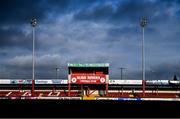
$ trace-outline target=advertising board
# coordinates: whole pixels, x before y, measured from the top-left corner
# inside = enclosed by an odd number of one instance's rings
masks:
[[[138,85],[136,84],[141,85],[142,84],[142,80],[109,80],[109,84],[114,84],[127,85]]]
[[[24,84],[25,82],[25,80],[21,79],[16,80],[18,79],[12,79],[11,81],[10,79],[10,84]]]
[[[102,84],[106,82],[106,76],[104,75],[71,75],[71,83],[78,84]]]
[[[146,84],[149,85],[169,85],[169,81],[167,80],[146,80]]]
[[[118,100],[134,100],[139,101],[143,99],[139,98],[118,98]]]
[[[52,84],[53,83],[52,80],[35,80],[35,84]]]
[[[61,80],[55,79],[53,79],[52,82],[52,84],[61,84]]]
[[[35,84],[67,84],[68,80],[58,79],[51,79],[53,80],[49,79],[36,79],[35,82]],[[13,79],[9,80],[11,79],[7,80],[8,79],[4,80],[0,80],[0,84],[32,84],[32,79]]]
[[[25,82],[26,81],[22,79],[18,79],[20,80],[17,80],[18,84],[24,84]]]
[[[17,81],[15,80],[10,80],[10,84],[17,84]]]
[[[176,85],[180,85],[180,81],[170,80],[169,83],[172,84]]]
[[[67,84],[68,82],[68,80],[60,80],[60,84]]]
[[[37,99],[45,99],[45,100],[49,99],[52,100],[50,99],[55,100],[82,100],[82,97],[37,97]]]
[[[97,97],[94,99],[99,100],[118,100],[118,98],[105,97]]]
[[[6,79],[8,80],[0,80],[0,84],[10,84],[10,80]]]
[[[67,84],[68,80],[59,79],[61,80],[57,79],[53,79],[52,82],[52,84]]]
[[[25,80],[24,84],[32,84],[32,79],[28,79],[26,80]]]

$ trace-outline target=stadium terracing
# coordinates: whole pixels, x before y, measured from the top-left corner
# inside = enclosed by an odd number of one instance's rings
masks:
[[[83,64],[72,64],[68,63],[68,79],[34,79],[34,83],[32,79],[0,79],[0,98],[3,99],[40,99],[63,100],[151,100],[180,101],[180,80],[130,80],[122,79],[124,80],[114,79],[109,79],[109,63]],[[145,84],[145,88],[143,88],[143,83]]]

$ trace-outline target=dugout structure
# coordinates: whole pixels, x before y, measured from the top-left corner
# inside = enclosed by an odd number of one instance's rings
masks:
[[[68,63],[68,96],[72,95],[71,94],[71,86],[73,85],[80,86],[82,91],[82,97],[84,94],[84,89],[85,91],[87,96],[90,96],[94,91],[102,89],[103,90],[105,90],[104,94],[107,96],[108,95],[108,91],[109,73],[109,63],[95,63],[91,64],[87,63],[83,64],[79,63],[74,64],[70,63]]]

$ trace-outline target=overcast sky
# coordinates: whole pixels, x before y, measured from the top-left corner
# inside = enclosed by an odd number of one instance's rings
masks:
[[[35,51],[36,58],[35,71],[35,78],[55,78],[56,71],[55,67],[61,67],[59,78],[67,78],[67,63],[110,63],[110,78],[120,78],[120,67],[126,68],[124,71],[124,78],[129,79],[141,79],[141,52],[142,30],[139,24],[141,16],[146,16],[149,22],[145,28],[145,37],[146,79],[172,79],[174,74],[180,77],[180,0],[1,0],[0,3],[0,78],[32,78],[32,28],[30,24],[30,19],[35,16],[39,22],[36,28]]]

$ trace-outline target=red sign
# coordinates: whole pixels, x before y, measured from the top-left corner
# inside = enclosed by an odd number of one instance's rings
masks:
[[[104,75],[71,75],[71,83],[78,84],[104,84],[106,81],[106,76]]]

